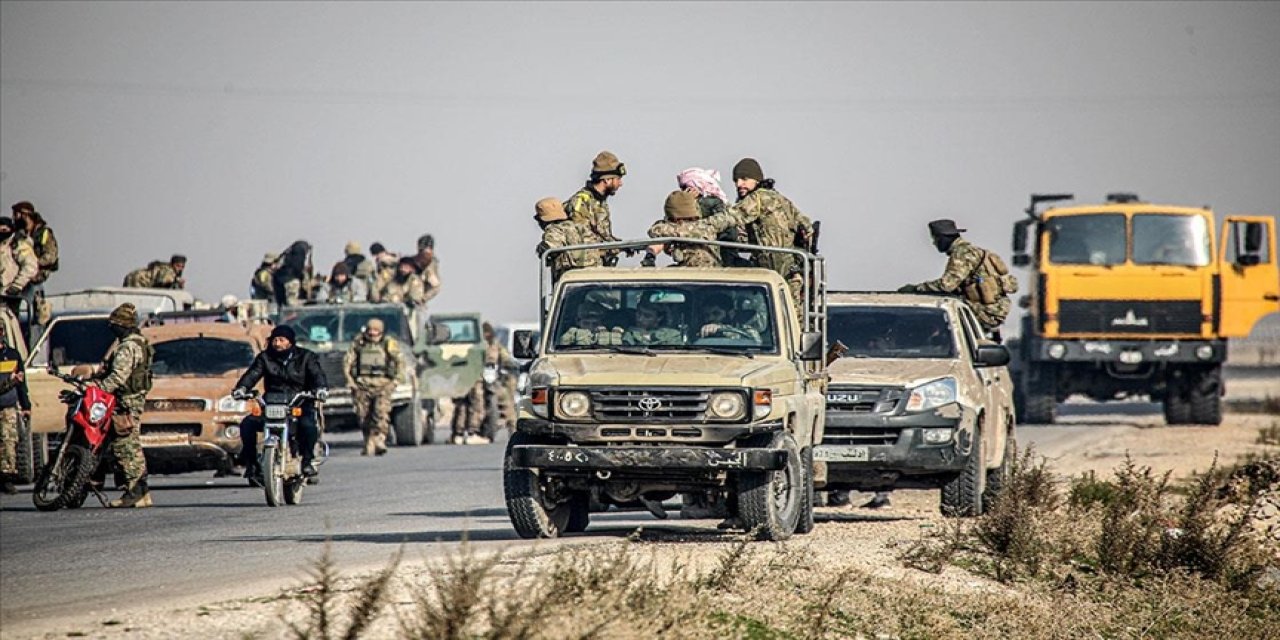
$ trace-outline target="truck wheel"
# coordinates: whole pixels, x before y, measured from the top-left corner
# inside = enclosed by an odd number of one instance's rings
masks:
[[[1201,375],[1195,384],[1188,391],[1187,401],[1189,405],[1189,422],[1194,424],[1218,426],[1222,423],[1221,382],[1221,371],[1217,367]]]
[[[1192,411],[1191,404],[1183,389],[1171,385],[1163,400],[1163,411],[1167,425],[1181,425],[1190,424]]]
[[[424,410],[424,421],[423,436],[421,442],[423,444],[434,444],[435,440],[435,433],[436,423],[434,405],[428,405]]]
[[[423,439],[422,426],[422,421],[417,418],[416,406],[412,403],[393,408],[391,416],[392,428],[395,438],[395,445],[405,447],[415,447],[420,445]]]
[[[29,420],[19,420],[18,437],[16,446],[17,470],[16,482],[22,485],[34,482],[36,468],[33,436],[30,429]]]
[[[983,444],[981,431],[975,428],[973,435],[974,442],[963,470],[943,485],[941,492],[941,511],[945,517],[972,517],[980,515],[983,511],[983,496],[986,486],[986,472],[983,454]]]
[[[982,499],[982,507],[984,513],[989,510],[1003,490],[1008,476],[1012,458],[1017,455],[1015,437],[1011,429],[1008,435],[1004,451],[1000,464],[996,469],[988,471],[986,475],[986,486]]]
[[[577,533],[585,531],[589,525],[590,519],[590,502],[588,494],[577,494],[567,502],[570,509],[569,519],[564,530],[568,533]]]
[[[800,516],[796,529],[797,534],[807,534],[813,531],[815,524],[814,520],[815,494],[813,479],[813,447],[805,447],[802,456],[802,470],[805,478]]]
[[[537,472],[512,466],[512,451],[516,445],[537,444],[537,440],[521,432],[516,432],[508,441],[504,459],[503,482],[505,499],[509,517],[517,534],[526,539],[539,538],[555,538],[567,531],[572,515],[572,500],[558,505],[548,505]]]
[[[763,441],[758,438],[753,440],[770,448],[785,450],[787,459],[784,469],[773,471],[749,471],[741,473],[738,484],[738,502],[740,519],[747,531],[754,531],[758,539],[772,541],[786,540],[797,530],[805,495],[804,484],[808,479],[803,470],[803,464],[798,446],[790,433],[780,432]]]

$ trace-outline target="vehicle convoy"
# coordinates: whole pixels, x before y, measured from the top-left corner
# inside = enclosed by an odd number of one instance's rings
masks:
[[[728,496],[729,516],[762,539],[779,540],[813,529],[813,445],[821,441],[824,422],[825,271],[823,259],[802,251],[684,239],[661,238],[587,246],[623,250],[674,241],[790,253],[802,268],[804,306],[794,304],[787,282],[775,271],[759,268],[585,268],[566,272],[542,302],[542,337],[531,354],[526,332],[517,332],[515,358],[535,358],[530,367],[528,397],[521,402],[517,429],[508,442],[504,465],[504,491],[510,519],[521,537],[553,537],[587,528],[593,504],[642,504],[662,518],[661,502],[681,493],[718,492]]]
[[[55,511],[62,508],[80,508],[91,489],[89,482],[99,463],[110,434],[112,416],[117,402],[115,396],[77,377],[50,370],[51,375],[71,385],[75,391],[67,390],[62,394],[62,400],[68,407],[65,417],[65,427],[49,460],[41,469],[36,479],[32,494],[33,503],[39,511]],[[106,503],[99,492],[99,499]]]
[[[1132,194],[1110,194],[1106,203],[1038,210],[1039,205],[1073,198],[1069,195],[1032,195],[1026,218],[1014,224],[1013,263],[1031,270],[1032,293],[1025,299],[1020,338],[1011,342],[1020,419],[1030,423],[1053,423],[1058,403],[1077,393],[1102,401],[1142,395],[1162,403],[1167,424],[1221,424],[1222,372],[1229,338],[1247,336],[1258,318],[1280,310],[1280,277],[1277,270],[1274,216],[1226,216],[1218,239],[1214,236],[1214,213],[1209,209],[1145,203]]]
[[[814,449],[816,487],[833,490],[886,491],[902,488],[940,488],[942,513],[949,516],[978,516],[1001,490],[1014,449],[1015,425],[1012,378],[1006,366],[1011,356],[1004,346],[988,341],[970,308],[960,298],[938,295],[885,293],[830,292],[827,305],[829,339],[848,348],[828,366],[825,423],[821,444]]]
[[[417,446],[432,442],[434,427],[433,401],[423,396],[411,375],[419,369],[419,363],[410,346],[414,345],[417,332],[412,316],[402,304],[347,303],[343,304],[324,304],[285,308],[280,311],[276,324],[291,325],[296,331],[299,345],[314,351],[318,356],[330,386],[330,394],[324,406],[324,416],[329,429],[350,429],[358,427],[352,393],[345,385],[344,359],[348,349],[370,319],[375,318],[382,320],[385,326],[385,335],[399,341],[405,348],[401,349],[406,377],[395,389],[392,396],[391,439],[396,446]]]

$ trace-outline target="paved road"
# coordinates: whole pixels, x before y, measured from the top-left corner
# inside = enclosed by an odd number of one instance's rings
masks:
[[[44,626],[51,618],[108,616],[112,610],[136,607],[139,597],[183,607],[264,592],[300,579],[306,564],[321,553],[325,539],[332,539],[334,555],[344,569],[379,566],[404,543],[409,559],[445,552],[465,537],[480,547],[522,545],[508,523],[499,482],[503,445],[395,449],[383,459],[362,458],[355,433],[332,434],[333,456],[322,468],[322,484],[307,489],[302,506],[274,508],[265,506],[261,489],[251,489],[239,478],[215,479],[208,473],[153,478],[155,508],[144,510],[106,510],[92,499],[83,509],[46,513],[33,510],[28,487],[17,496],[0,496],[0,626],[6,635]],[[1070,426],[1025,428],[1020,433],[1020,441],[1042,448],[1068,446],[1073,439],[1093,437],[1099,429],[1124,429],[1095,425],[1125,420],[1124,412],[1158,413],[1158,405],[1123,405],[1118,415],[1087,406],[1066,408],[1067,420],[1083,423]],[[713,521],[658,521],[645,512],[597,514],[582,541],[622,536],[637,527],[683,535],[716,535]]]

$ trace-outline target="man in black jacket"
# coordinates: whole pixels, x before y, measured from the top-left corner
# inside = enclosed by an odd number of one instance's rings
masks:
[[[312,351],[296,346],[296,334],[292,328],[284,325],[273,328],[268,341],[268,348],[257,355],[249,368],[237,382],[233,396],[245,397],[261,378],[266,393],[283,393],[291,395],[305,391],[313,391],[322,401],[327,395],[327,382],[318,358]],[[319,436],[315,402],[307,401],[303,406],[296,433],[302,454],[302,471],[306,477],[315,477],[317,473],[312,461]],[[259,475],[257,456],[257,439],[263,428],[263,418],[250,415],[242,421],[240,433],[243,446],[239,461],[246,467],[245,477],[253,479]]]

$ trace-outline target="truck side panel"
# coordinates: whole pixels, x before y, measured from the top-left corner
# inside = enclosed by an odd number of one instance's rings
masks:
[[[1222,307],[1219,332],[1222,337],[1246,337],[1255,323],[1265,315],[1280,312],[1280,271],[1277,266],[1276,253],[1275,218],[1262,216],[1228,216],[1224,222],[1219,255],[1220,280]],[[1251,225],[1262,231],[1260,250],[1255,253],[1258,264],[1243,264],[1251,261],[1239,259],[1244,255],[1246,229]]]

